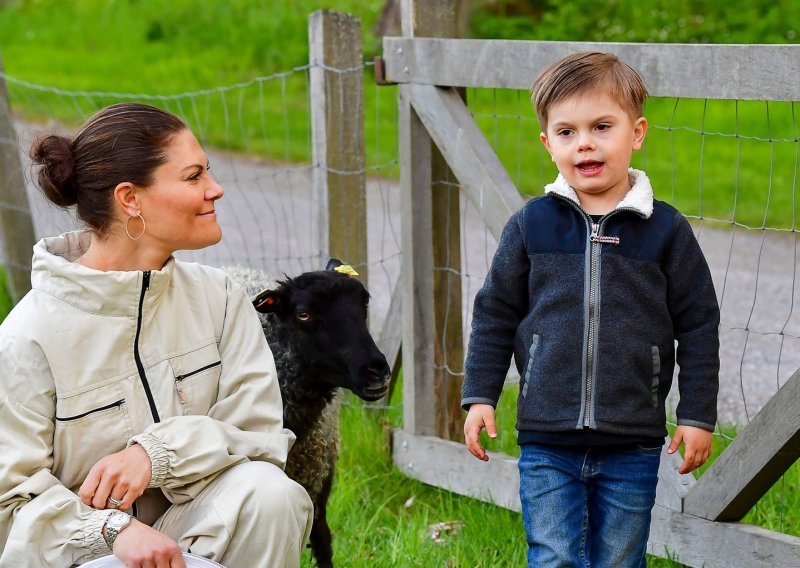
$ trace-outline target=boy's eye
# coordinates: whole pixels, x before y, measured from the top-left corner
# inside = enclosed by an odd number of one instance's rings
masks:
[[[568,136],[572,134],[574,132],[570,129],[561,129],[557,131],[557,135],[560,136]]]
[[[596,129],[600,131],[604,131],[610,128],[612,126],[609,124],[605,123],[601,123],[596,126]]]

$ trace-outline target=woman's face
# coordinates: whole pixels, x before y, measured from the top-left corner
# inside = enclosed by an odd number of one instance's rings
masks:
[[[215,244],[220,241],[222,234],[215,211],[215,203],[223,194],[223,188],[215,182],[209,173],[208,158],[191,131],[186,129],[174,136],[166,151],[167,161],[155,170],[152,184],[139,194],[142,215],[146,222],[145,235],[150,244],[161,249],[169,255],[178,250],[194,250]]]

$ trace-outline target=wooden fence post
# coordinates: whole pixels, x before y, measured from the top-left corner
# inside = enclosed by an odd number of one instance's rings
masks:
[[[317,239],[320,255],[324,261],[330,256],[337,257],[357,268],[363,283],[368,284],[368,276],[364,118],[361,25],[359,18],[329,10],[320,10],[309,15],[310,90],[312,130],[314,198],[317,209]]]
[[[432,282],[408,283],[402,305],[409,304],[407,314],[426,321],[409,324],[404,339],[404,407],[410,410],[412,406],[431,415],[424,418],[416,411],[414,420],[406,414],[406,429],[417,434],[427,434],[458,441],[463,439],[462,427],[463,413],[460,406],[464,354],[463,337],[461,266],[460,200],[458,182],[423,127],[417,128],[413,110],[400,115],[416,125],[401,124],[411,131],[401,142],[415,146],[404,150],[410,153],[404,165],[414,169],[431,167],[430,174],[418,174],[403,170],[403,176],[413,184],[426,183],[425,189],[413,188],[414,199],[430,200],[430,220],[403,218],[403,223],[412,222],[417,229],[410,241],[403,241],[404,261],[407,255],[429,254],[419,248],[432,246],[431,259],[420,262],[415,258],[414,280],[432,278]],[[401,7],[402,35],[413,37],[456,37],[465,19],[458,14],[465,12],[469,4],[463,0],[441,0],[434,2],[415,0],[403,0]],[[430,237],[421,225],[430,222]],[[423,161],[414,155],[423,152],[427,155]],[[402,191],[410,198],[409,188],[405,184]],[[433,346],[432,354],[422,342]],[[429,146],[430,150],[420,148],[421,144]],[[422,336],[418,327],[427,331]],[[421,204],[415,202],[414,207],[421,208]],[[421,361],[416,358],[424,353]],[[412,376],[408,371],[413,367]]]
[[[14,129],[10,103],[3,74],[2,60],[0,60],[0,187],[2,191],[0,199],[0,228],[3,251],[2,261],[5,265],[9,291],[14,302],[19,301],[30,288],[30,277],[32,248],[36,241],[31,214],[24,182],[19,154],[17,137]]]

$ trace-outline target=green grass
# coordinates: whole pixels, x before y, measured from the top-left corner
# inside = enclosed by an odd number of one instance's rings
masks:
[[[392,427],[400,427],[401,420],[399,407],[385,416],[365,407],[353,397],[348,397],[341,415],[342,449],[327,517],[334,533],[334,560],[337,565],[357,567],[475,567],[524,566],[527,549],[520,515],[509,510],[448,492],[407,478],[393,467],[389,447],[389,438]],[[431,539],[429,526],[440,522],[448,522],[461,527],[437,543]],[[500,442],[509,446],[509,453],[516,453],[510,442],[515,434],[512,426],[501,431]],[[650,557],[649,565],[663,568],[682,566],[676,562]],[[303,567],[313,567],[310,551],[303,556]],[[400,402],[397,395],[393,403]]]
[[[1,264],[0,267],[0,322],[2,322],[13,306],[13,302],[7,287],[7,277],[5,269]]]
[[[328,515],[334,535],[335,563],[345,566],[408,567],[419,566],[468,567],[520,566],[525,564],[526,543],[519,514],[469,498],[456,495],[407,478],[393,468],[389,447],[390,429],[402,425],[400,387],[392,400],[393,407],[385,416],[365,407],[354,397],[348,397],[341,413],[342,449]],[[800,466],[796,463],[742,521],[748,523],[798,536],[800,531]],[[517,387],[512,385],[505,389],[498,406],[499,437],[491,441],[484,435],[481,440],[485,447],[512,455],[519,455],[514,424]],[[461,523],[461,528],[438,544],[430,539],[428,526],[439,522]],[[649,557],[648,566],[662,568],[673,568],[683,566],[675,560]],[[723,437],[714,436],[715,450],[710,462],[722,451]],[[303,566],[312,567],[310,552],[305,552]]]
[[[32,83],[65,90],[71,94],[40,91],[11,81],[8,85],[15,111],[27,120],[58,121],[71,127],[80,123],[95,109],[120,97],[75,94],[82,91],[155,95],[156,102],[185,117],[204,144],[277,162],[307,162],[311,161],[307,72],[290,70],[308,64],[307,15],[323,5],[361,17],[365,58],[381,53],[379,41],[372,33],[383,0],[274,0],[260,4],[244,0],[196,2],[181,0],[175,2],[7,0],[0,2],[0,49],[7,74]],[[643,150],[635,154],[633,166],[646,168],[658,197],[672,203],[688,215],[760,227],[795,229],[798,208],[796,196],[797,120],[792,103],[779,103],[652,99],[645,108],[651,127]],[[538,140],[539,129],[526,92],[469,89],[467,98],[479,124],[523,194],[538,195],[556,171]],[[370,67],[364,70],[367,163],[375,175],[397,176],[396,88],[374,86]],[[787,33],[781,26],[789,20],[773,10],[753,30],[752,41],[777,41]],[[675,36],[683,41],[706,38],[706,33],[728,30],[723,36],[742,41],[747,28],[740,28],[735,17],[727,27],[708,17],[715,29],[696,28],[697,36]],[[636,11],[637,19],[654,17],[654,29],[668,29],[657,11],[644,13],[636,5],[624,2],[614,8],[617,18]],[[570,12],[551,7],[545,18],[551,25],[556,17],[567,18],[562,26],[589,25]],[[486,34],[485,21],[503,22],[478,10],[472,28]],[[516,33],[525,38],[533,31],[498,28],[495,33]],[[775,35],[765,22],[782,31]]]
[[[14,110],[22,119],[45,122],[56,121],[71,128],[80,124],[96,109],[119,100],[142,99],[160,105],[183,116],[205,144],[283,162],[310,160],[310,119],[306,70],[292,71],[308,64],[307,15],[328,6],[361,17],[365,49],[375,52],[378,43],[371,32],[382,4],[381,0],[272,0],[263,3],[244,0],[197,2],[186,0],[159,2],[80,0],[71,3],[57,0],[0,0],[0,52],[7,75],[46,89],[41,89],[9,80],[8,87]],[[389,89],[380,94],[372,87],[366,105],[367,132],[375,132],[375,104],[395,102]],[[394,137],[386,132],[382,151],[396,156]]]
[[[355,406],[343,408],[341,418],[342,450],[328,516],[334,535],[335,564],[340,566],[365,567],[467,567],[524,566],[525,544],[519,517],[516,513],[447,492],[409,479],[393,468],[388,447],[388,435],[395,420],[378,420],[374,410],[365,409],[351,398],[347,402]],[[428,526],[439,522],[459,523],[461,528],[438,544],[430,538]],[[304,566],[312,566],[309,552],[304,557]]]

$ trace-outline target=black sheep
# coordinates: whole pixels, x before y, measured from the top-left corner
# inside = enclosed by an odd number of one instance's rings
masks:
[[[314,504],[314,521],[310,538],[312,554],[320,567],[332,567],[331,533],[326,517],[326,506],[331,490],[339,447],[338,413],[339,407],[336,395],[340,388],[349,389],[366,401],[378,400],[388,391],[391,368],[371,337],[367,325],[368,292],[358,280],[349,276],[340,261],[332,259],[324,271],[309,272],[277,282],[258,271],[247,269],[226,269],[232,278],[242,284],[250,294],[263,290],[254,300],[266,337],[274,355],[284,407],[284,426],[296,433],[297,439],[288,456],[286,473],[306,489]]]

